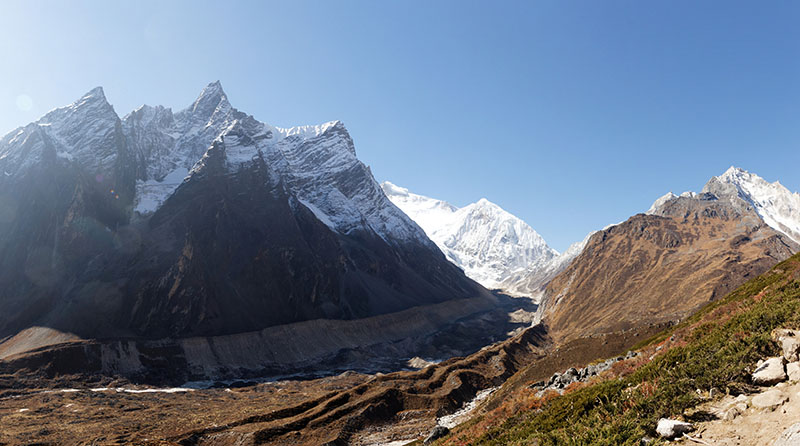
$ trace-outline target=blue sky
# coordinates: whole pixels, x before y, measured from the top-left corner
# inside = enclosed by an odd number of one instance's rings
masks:
[[[386,179],[420,193],[463,205],[485,196],[528,222],[560,251],[589,232],[647,209],[653,200],[667,191],[699,190],[708,178],[736,165],[800,191],[800,2],[673,1],[479,2],[462,1],[216,2],[58,2],[5,0],[0,7],[0,60],[4,61],[0,89],[0,134],[31,121],[52,108],[67,104],[98,84],[121,116],[142,103],[183,108],[193,100],[205,84],[219,78],[234,106],[274,125],[285,126],[343,120],[351,132],[360,158],[370,166],[378,181]]]

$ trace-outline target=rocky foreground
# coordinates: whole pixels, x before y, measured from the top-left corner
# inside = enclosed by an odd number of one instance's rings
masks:
[[[711,420],[694,424],[680,419],[660,419],[655,432],[661,437],[668,440],[679,440],[684,444],[745,445],[758,444],[784,446],[800,444],[800,424],[796,423],[800,416],[800,363],[797,358],[800,351],[800,339],[796,330],[779,329],[772,332],[772,340],[781,346],[783,355],[759,360],[751,377],[752,384],[760,387],[736,395],[728,394],[719,398],[720,392],[714,387],[707,392],[697,389],[698,396],[712,400],[685,413],[684,418],[701,419],[708,416]],[[654,438],[644,437],[642,442],[651,443]]]

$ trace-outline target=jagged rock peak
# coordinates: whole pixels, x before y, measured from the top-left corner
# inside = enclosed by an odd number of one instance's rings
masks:
[[[207,117],[211,116],[215,110],[221,106],[230,106],[229,102],[220,82],[216,81],[209,84],[203,89],[198,97],[188,110],[193,114],[200,114]]]
[[[40,123],[48,123],[52,122],[56,119],[67,117],[71,117],[76,113],[81,113],[93,110],[101,110],[115,118],[118,118],[112,107],[108,102],[102,87],[99,86],[92,89],[83,95],[78,99],[72,103],[66,106],[57,108],[52,110],[43,116],[38,122]]]
[[[777,181],[770,183],[759,176],[744,169],[732,166],[721,175],[712,177],[704,186],[700,194],[692,192],[686,192],[677,197],[670,193],[658,199],[646,213],[651,214],[661,214],[666,204],[676,199],[685,198],[703,200],[724,200],[734,205],[734,208],[743,210],[753,209],[766,224],[784,234],[796,242],[800,243],[800,194],[790,191]]]
[[[703,192],[711,192],[720,197],[725,197],[731,199],[739,198],[752,206],[763,220],[770,226],[788,236],[796,242],[800,243],[800,194],[789,190],[778,181],[770,183],[759,176],[743,169],[731,166],[726,172],[717,177],[713,177],[704,187]]]
[[[73,104],[78,104],[85,103],[91,101],[100,101],[107,102],[103,87],[101,86],[97,86],[85,94],[77,101]]]

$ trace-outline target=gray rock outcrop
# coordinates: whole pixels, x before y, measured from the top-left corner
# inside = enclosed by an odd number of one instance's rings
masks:
[[[428,437],[424,440],[424,444],[427,445],[432,443],[436,440],[445,436],[450,432],[448,428],[443,426],[436,426],[431,432]]]
[[[795,423],[784,431],[780,438],[777,439],[771,446],[795,446],[800,445],[800,423]]]
[[[759,409],[763,409],[774,410],[782,405],[789,400],[788,395],[779,389],[772,389],[753,397],[751,403],[754,408]]]
[[[686,433],[692,432],[694,428],[690,423],[677,420],[661,418],[656,428],[656,432],[663,438],[671,440],[679,437]]]
[[[770,386],[786,380],[787,378],[784,366],[784,357],[774,357],[768,359],[759,365],[752,375],[752,380],[754,384],[759,385]]]

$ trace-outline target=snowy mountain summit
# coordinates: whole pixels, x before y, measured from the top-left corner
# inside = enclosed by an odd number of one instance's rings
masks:
[[[412,193],[408,189],[397,186],[387,181],[381,184],[384,192],[390,200],[414,220],[439,247],[448,259],[463,269],[467,275],[488,288],[499,288],[514,295],[528,295],[528,290],[521,289],[508,282],[508,278],[523,271],[543,268],[558,256],[558,252],[547,245],[545,241],[531,226],[485,198],[462,208],[458,208],[444,201]]]
[[[168,107],[143,105],[120,119],[100,88],[93,89],[78,100],[0,138],[0,304],[0,338],[14,334],[17,328],[51,323],[81,336],[111,338],[118,336],[174,337],[228,335],[318,319],[361,319],[459,299],[474,299],[475,307],[454,306],[448,317],[461,318],[464,308],[485,308],[495,304],[495,297],[448,261],[422,229],[387,198],[368,167],[358,159],[352,138],[341,121],[290,128],[275,127],[233,107],[219,82],[213,82],[186,108],[175,113]],[[97,305],[96,297],[103,295],[104,305]]]
[[[716,191],[717,195],[722,195],[723,191],[730,195],[735,195],[750,204],[764,221],[771,227],[783,233],[796,242],[800,243],[800,193],[792,192],[778,182],[770,183],[757,175],[732,166],[723,174],[710,180],[704,188],[703,192]]]
[[[800,193],[792,192],[778,182],[770,183],[759,176],[743,169],[732,166],[720,176],[712,177],[704,187],[699,195],[692,192],[685,192],[679,197],[692,198],[706,196],[721,200],[742,200],[746,205],[751,206],[767,225],[784,234],[794,241],[800,243]],[[664,204],[678,197],[670,192],[656,201],[647,213],[655,215]]]

